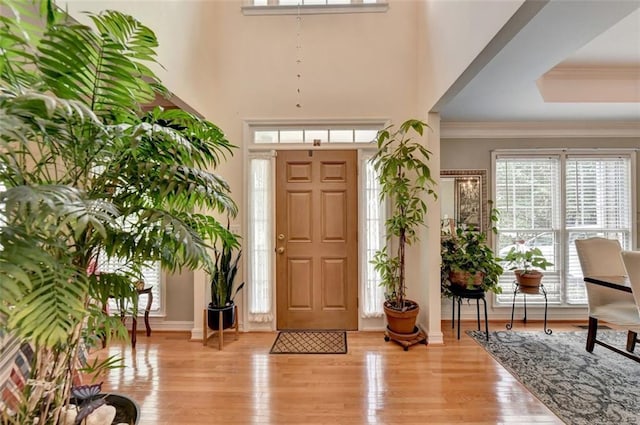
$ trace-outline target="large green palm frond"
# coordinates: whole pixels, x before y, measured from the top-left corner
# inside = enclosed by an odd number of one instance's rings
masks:
[[[101,134],[106,134],[103,125],[86,105],[78,101],[61,99],[47,94],[31,91],[15,92],[8,88],[0,91],[0,148],[4,154],[0,157],[2,181],[7,186],[53,182],[66,184],[78,182],[76,176],[82,173],[87,161],[78,161],[78,155],[85,155],[99,148],[96,142]],[[83,137],[90,132],[94,137]]]
[[[104,233],[104,225],[113,222],[118,212],[111,205],[86,199],[81,191],[70,186],[48,185],[11,187],[0,193],[0,204],[4,205],[5,224],[0,231],[0,289],[3,296],[1,311],[7,316],[6,325],[25,337],[47,346],[52,346],[66,340],[76,324],[82,321],[87,314],[85,306],[88,292],[87,274],[83,264],[79,264],[70,243],[74,234],[83,234],[90,226]],[[62,235],[70,235],[68,240]]]
[[[44,25],[39,25],[41,17],[37,10],[30,2],[7,0],[0,0],[0,9],[4,12],[0,14],[0,81],[3,87],[9,84],[17,88],[32,88],[40,82],[34,72],[35,54],[35,47],[42,35]]]
[[[98,32],[85,25],[59,22],[49,27],[40,44],[36,61],[47,85],[57,96],[67,99],[81,100],[91,107],[97,114],[107,121],[133,119],[140,111],[140,105],[152,101],[155,97],[154,89],[150,82],[157,82],[154,74],[143,62],[154,62],[157,41],[152,31],[134,18],[115,11],[108,11],[101,14],[90,16]]]
[[[180,159],[181,163],[205,168],[209,166],[217,167],[235,147],[226,138],[222,130],[211,122],[203,120],[185,111],[178,109],[164,109],[156,107],[142,119],[146,122],[163,123],[162,131],[167,132],[172,138],[177,134],[182,135],[183,140],[178,140],[176,158]],[[171,129],[178,130],[171,133]],[[192,155],[195,151],[199,155]],[[158,138],[157,132],[154,138]]]

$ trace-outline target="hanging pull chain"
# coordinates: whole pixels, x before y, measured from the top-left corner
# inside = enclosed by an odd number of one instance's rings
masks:
[[[301,99],[301,65],[302,61],[301,48],[301,18],[300,9],[302,0],[298,0],[297,9],[297,14],[296,18],[297,22],[296,47],[296,73],[297,85],[296,92],[297,99],[296,108],[302,108]]]

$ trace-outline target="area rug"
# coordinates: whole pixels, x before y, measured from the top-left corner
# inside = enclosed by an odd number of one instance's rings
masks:
[[[270,351],[271,354],[347,354],[347,339],[345,331],[315,331],[306,330],[302,331],[280,331]]]
[[[640,424],[640,364],[598,345],[591,354],[585,351],[586,331],[558,332],[548,336],[542,332],[524,332],[504,331],[492,332],[488,342],[483,332],[477,331],[466,332],[564,422],[572,425],[619,424]],[[600,331],[597,338],[624,349],[626,342],[626,332]]]

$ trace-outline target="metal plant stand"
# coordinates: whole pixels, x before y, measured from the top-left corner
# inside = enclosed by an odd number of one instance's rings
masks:
[[[537,292],[528,292],[532,288],[526,287],[528,291],[524,291],[517,281],[514,281],[514,293],[513,298],[511,315],[511,319],[510,323],[506,324],[506,329],[511,330],[513,326],[514,315],[515,307],[515,303],[517,294],[522,294],[524,298],[524,311],[523,322],[526,323],[527,321],[527,309],[526,298],[527,294],[532,295],[543,295],[545,300],[544,307],[544,320],[543,329],[546,335],[552,335],[552,330],[547,327],[547,317],[548,305],[547,294],[543,284],[541,283],[537,289]]]
[[[483,302],[484,308],[485,333],[487,341],[489,338],[487,311],[487,307],[485,295],[485,291],[482,289],[468,289],[464,287],[456,285],[451,285],[450,290],[453,295],[452,302],[452,328],[455,328],[455,319],[456,303],[458,307],[458,313],[457,318],[458,322],[457,335],[457,339],[460,339],[460,315],[462,300],[463,298],[468,300],[475,299],[476,301],[477,321],[478,331],[481,331],[480,320],[480,300]]]

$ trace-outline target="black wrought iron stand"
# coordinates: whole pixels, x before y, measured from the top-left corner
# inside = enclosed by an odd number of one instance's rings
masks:
[[[523,322],[526,323],[527,321],[527,309],[526,298],[527,294],[532,295],[543,295],[545,303],[544,306],[544,320],[543,329],[546,335],[552,335],[552,330],[547,327],[547,315],[548,305],[547,294],[542,282],[536,291],[536,288],[525,287],[526,290],[519,285],[517,281],[514,281],[514,292],[512,306],[511,319],[510,323],[506,324],[506,329],[511,330],[513,326],[516,296],[519,293],[523,295],[524,299],[524,311]]]
[[[487,308],[485,296],[485,291],[482,289],[468,289],[464,287],[456,285],[451,285],[450,290],[453,295],[452,302],[452,330],[455,326],[455,317],[456,303],[458,307],[458,314],[457,318],[458,322],[457,334],[457,338],[460,339],[460,315],[462,299],[469,299],[467,300],[476,299],[477,315],[478,332],[481,330],[480,321],[480,311],[479,302],[482,300],[484,307],[485,332],[487,341],[489,338],[487,312]]]

